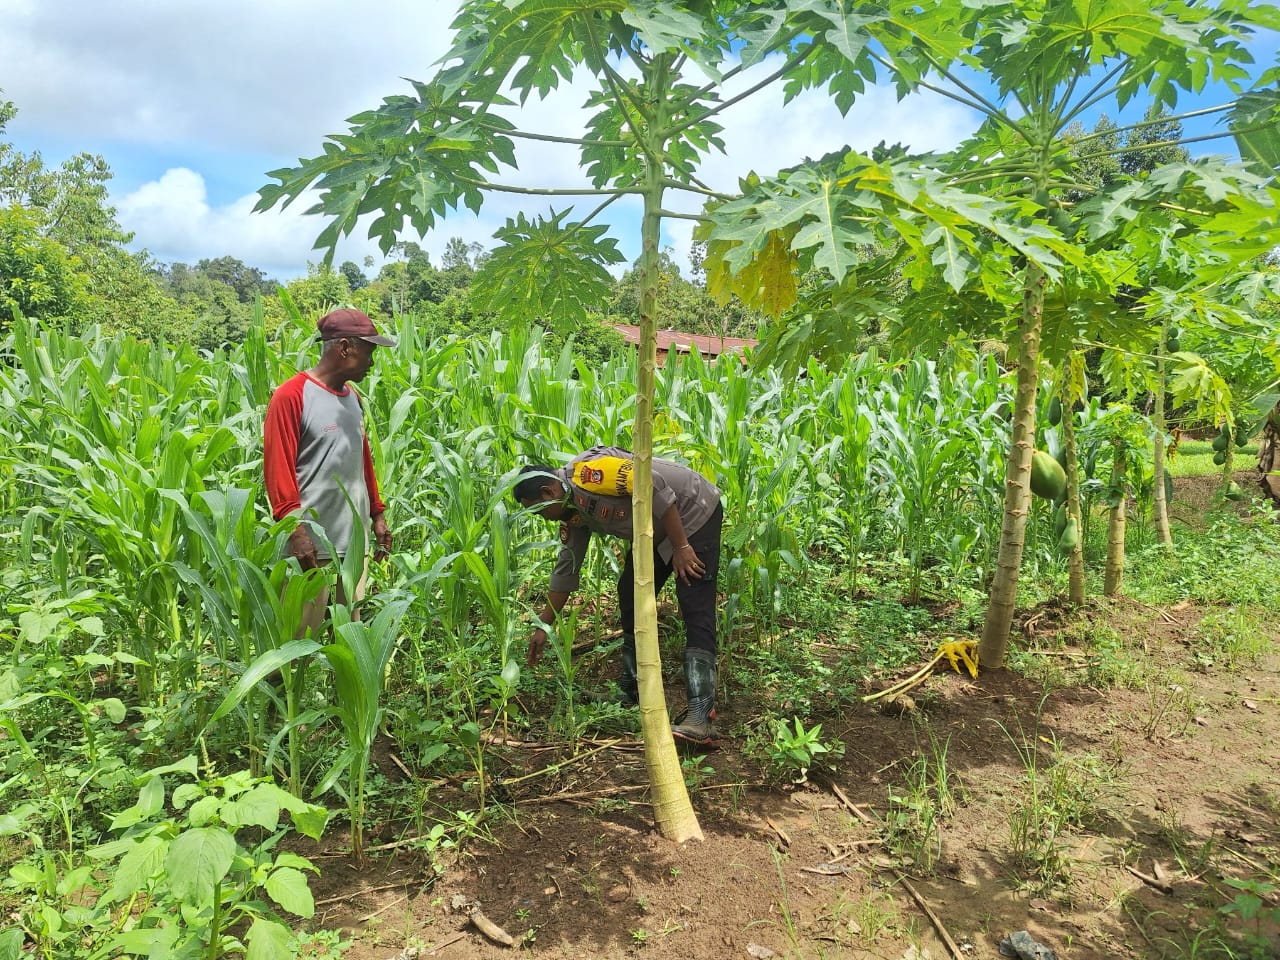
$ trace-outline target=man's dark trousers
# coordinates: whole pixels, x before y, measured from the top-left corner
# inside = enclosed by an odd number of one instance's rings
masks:
[[[717,614],[717,578],[720,555],[723,518],[723,507],[718,505],[714,513],[688,541],[705,567],[704,576],[685,585],[677,579],[675,587],[686,634],[686,648],[699,648],[714,654],[716,650]],[[634,570],[632,550],[629,545],[618,584],[619,609],[621,625],[624,632],[624,652],[634,657]],[[655,596],[661,590],[673,572],[672,565],[663,561],[655,546],[654,557]]]

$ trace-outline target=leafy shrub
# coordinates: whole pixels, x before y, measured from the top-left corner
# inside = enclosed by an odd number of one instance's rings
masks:
[[[174,774],[197,777],[197,759],[191,757],[150,771],[142,778],[138,801],[113,819],[119,838],[89,849],[86,861],[41,850],[12,867],[3,887],[26,902],[18,915],[22,935],[49,956],[74,948],[96,955],[220,955],[245,951],[253,960],[289,959],[292,929],[279,912],[303,918],[314,915],[314,903],[304,871],[316,871],[310,860],[276,848],[290,829],[280,824],[286,813],[294,829],[318,841],[329,818],[326,809],[301,800],[270,782],[241,773],[178,785],[168,797],[173,813],[167,812],[165,777]],[[0,945],[16,942],[12,930],[0,934]]]

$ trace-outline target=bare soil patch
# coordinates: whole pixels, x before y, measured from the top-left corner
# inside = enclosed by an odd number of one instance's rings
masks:
[[[765,957],[996,958],[1001,938],[1022,930],[1062,958],[1175,957],[1222,905],[1223,878],[1273,876],[1280,865],[1280,662],[1274,654],[1243,670],[1205,669],[1195,655],[1203,610],[1185,602],[1158,609],[1122,599],[1071,616],[1054,607],[1024,615],[1018,644],[1041,651],[1039,677],[985,670],[977,679],[939,670],[902,710],[861,703],[841,704],[822,717],[825,735],[842,739],[846,753],[831,769],[800,784],[771,784],[731,736],[703,762],[714,769],[693,794],[706,840],[676,847],[651,829],[640,745],[633,741],[583,741],[558,773],[498,787],[499,811],[460,851],[438,858],[442,874],[410,844],[383,851],[361,872],[344,858],[336,835],[315,883],[319,925],[347,928],[357,942],[346,955],[354,960],[423,956],[468,960],[524,954],[546,958],[641,957],[659,960]],[[958,806],[941,824],[939,857],[927,870],[892,843],[893,795],[901,796],[915,760],[933,755],[942,743]],[[1080,820],[1052,845],[1065,869],[1060,883],[1038,883],[1036,866],[1019,859],[1013,824],[1056,762],[1072,769],[1088,799]],[[1092,636],[1117,636],[1144,679],[1131,687],[1092,687],[1090,670],[1099,657]],[[494,746],[495,766],[509,780],[546,767],[560,755],[537,744]],[[478,902],[483,914],[519,941],[514,947],[498,947],[469,923],[462,902]],[[720,713],[722,730],[738,730],[757,705],[744,691],[732,690]],[[1041,779],[1033,786],[1028,777],[1027,750],[1033,751]],[[1262,926],[1260,933],[1280,956],[1276,931]],[[447,806],[451,784],[441,784],[439,802]]]

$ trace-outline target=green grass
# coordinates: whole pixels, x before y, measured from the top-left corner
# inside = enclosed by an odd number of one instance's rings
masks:
[[[1176,454],[1167,460],[1167,469],[1172,477],[1211,476],[1221,472],[1222,466],[1213,463],[1214,452],[1209,441],[1186,440],[1180,443]],[[1251,443],[1242,448],[1235,448],[1234,461],[1237,470],[1242,466],[1252,466],[1256,464],[1259,450],[1258,444]]]
[[[1173,603],[1184,599],[1206,604],[1253,605],[1269,608],[1280,602],[1280,584],[1274,575],[1275,563],[1280,557],[1276,523],[1269,510],[1246,519],[1227,513],[1209,515],[1204,531],[1193,534],[1189,531],[1175,536],[1173,554],[1154,544],[1131,553],[1126,572],[1126,591],[1136,599],[1149,604]]]

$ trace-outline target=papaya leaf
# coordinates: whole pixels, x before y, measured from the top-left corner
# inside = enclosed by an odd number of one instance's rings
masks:
[[[471,297],[474,308],[481,311],[516,312],[548,321],[560,330],[569,329],[608,298],[613,280],[606,266],[624,262],[614,240],[603,236],[608,227],[565,221],[568,211],[552,212],[549,218],[528,219],[521,212],[494,235],[504,244],[494,250],[473,280]]]
[[[1280,90],[1258,90],[1242,95],[1228,117],[1228,124],[1233,134],[1242,160],[1264,176],[1270,176],[1280,170]]]

